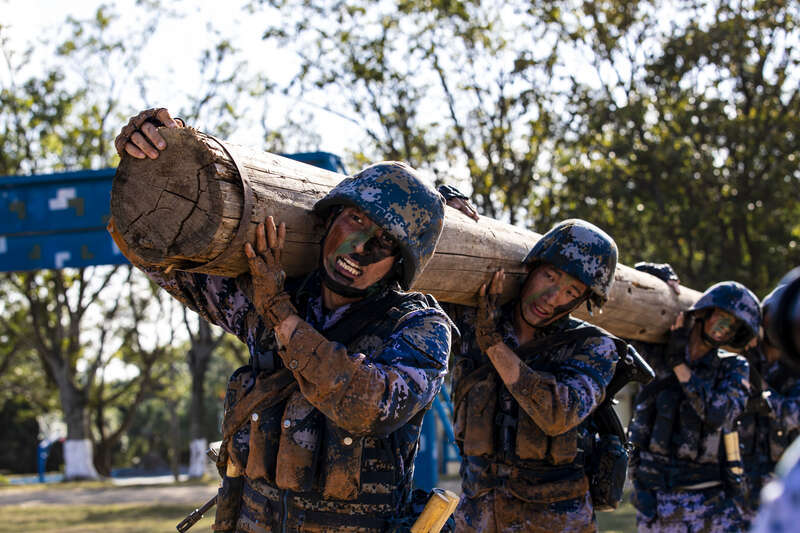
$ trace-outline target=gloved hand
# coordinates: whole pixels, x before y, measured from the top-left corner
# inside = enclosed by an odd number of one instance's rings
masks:
[[[683,313],[680,313],[671,329],[669,339],[665,351],[665,362],[668,368],[671,369],[686,361],[686,351],[689,341],[689,337],[693,323],[691,320],[687,321]]]
[[[282,249],[285,241],[285,224],[281,223],[277,229],[273,217],[269,216],[266,221],[266,232],[264,223],[260,224],[256,231],[256,246],[255,251],[249,242],[244,244],[244,248],[253,282],[253,303],[260,315],[271,323],[273,327],[279,325],[285,318],[297,312],[288,295],[284,290],[284,284],[286,276],[280,261]]]
[[[503,342],[503,337],[497,330],[497,318],[498,312],[497,305],[497,301],[502,289],[504,278],[504,271],[501,269],[494,273],[488,288],[488,290],[486,284],[482,285],[479,291],[476,318],[476,340],[481,350],[485,353],[490,347]]]

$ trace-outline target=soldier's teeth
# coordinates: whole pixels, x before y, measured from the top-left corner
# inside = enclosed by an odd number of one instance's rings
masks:
[[[351,274],[358,277],[361,273],[360,269],[353,266],[344,258],[340,257],[337,262],[344,270]]]

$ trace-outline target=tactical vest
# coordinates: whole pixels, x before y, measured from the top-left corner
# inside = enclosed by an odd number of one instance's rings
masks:
[[[292,531],[301,526],[310,527],[315,531],[385,531],[407,503],[411,491],[412,471],[424,410],[415,415],[406,425],[386,437],[351,435],[336,426],[304,398],[291,380],[288,398],[253,413],[250,423],[235,433],[228,448],[233,469],[244,475],[241,507],[236,526],[238,530],[253,532]],[[391,291],[353,304],[333,326],[320,332],[328,339],[345,345],[350,353],[373,353],[388,340],[399,320],[410,312],[438,305],[419,293],[402,293]],[[253,369],[248,366],[237,370],[229,382],[232,409],[238,401],[245,401],[254,381]],[[308,301],[302,287],[294,293],[293,300],[300,314],[304,315]]]
[[[669,490],[710,482],[722,481],[722,471],[720,465],[723,459],[722,438],[722,428],[713,429],[703,422],[689,402],[674,374],[670,371],[643,388],[637,398],[637,430],[632,431],[630,440],[642,450],[649,453],[642,456],[635,475],[638,481],[652,489]],[[703,379],[718,380],[726,370],[725,360],[715,354],[706,357],[711,367]]]
[[[590,418],[561,435],[549,436],[521,409],[490,364],[479,366],[473,362],[486,359],[477,349],[458,360],[453,370],[455,416],[454,433],[466,462],[477,470],[483,470],[487,473],[476,484],[481,492],[491,490],[496,483],[492,476],[505,476],[505,487],[520,500],[539,503],[551,503],[584,496],[589,488],[585,470],[585,451],[592,443],[594,432],[589,430]],[[606,334],[603,330],[570,318],[568,329],[534,341],[516,350],[521,359],[535,370],[554,372],[590,337]],[[478,495],[467,481],[463,486],[470,497]]]
[[[764,416],[747,409],[740,419],[741,423],[740,437],[743,460],[746,465],[764,464],[768,471],[763,474],[768,474],[800,431],[796,428],[787,428],[782,421],[770,416]],[[786,394],[795,386],[800,378],[795,372],[779,363],[773,368],[766,368],[762,364],[758,370],[767,382],[769,386],[779,394]]]

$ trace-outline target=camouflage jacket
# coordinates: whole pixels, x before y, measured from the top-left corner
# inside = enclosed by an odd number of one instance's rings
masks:
[[[667,490],[709,481],[719,481],[721,474],[719,465],[722,460],[722,429],[733,427],[735,419],[743,412],[748,394],[747,384],[749,367],[744,357],[713,349],[698,360],[685,363],[691,368],[691,378],[685,383],[679,383],[672,370],[665,363],[664,351],[667,345],[659,344],[637,346],[647,357],[656,374],[656,379],[641,390],[635,401],[634,415],[629,428],[630,441],[638,447],[638,460],[634,462],[633,474],[634,482],[651,490]]]
[[[251,355],[250,364],[234,372],[226,401],[226,409],[248,394],[257,379],[288,367],[300,390],[285,401],[253,415],[253,423],[242,427],[233,437],[229,456],[245,473],[244,507],[261,497],[267,501],[255,507],[273,509],[264,516],[240,516],[238,521],[248,519],[261,527],[305,521],[338,528],[364,517],[365,526],[397,517],[408,498],[423,412],[438,392],[446,372],[452,323],[432,298],[415,293],[401,293],[390,289],[329,313],[323,310],[319,274],[287,281],[286,287],[303,318],[288,345],[278,350],[274,334],[252,305],[250,275],[231,278],[181,272],[166,273],[150,270],[148,276],[187,306],[247,344]],[[325,339],[326,334],[341,338],[345,345]],[[286,502],[286,488],[292,496]],[[251,523],[237,526],[256,527]]]
[[[758,493],[772,473],[777,462],[791,443],[800,433],[800,375],[780,362],[769,363],[762,355],[754,364],[752,358],[750,363],[755,372],[751,372],[751,396],[744,412],[738,421],[743,463],[751,485],[751,496],[753,503],[757,503]],[[766,382],[766,404],[759,402],[757,396],[761,396],[762,391],[757,374]]]
[[[476,344],[474,327],[475,309],[451,305],[448,309],[462,335],[453,345],[453,398],[467,397],[456,406],[455,421],[456,439],[460,441],[464,454],[461,471],[464,493],[474,497],[500,485],[519,498],[528,501],[558,501],[586,495],[584,451],[590,433],[585,424],[589,416],[603,401],[606,388],[612,378],[618,358],[616,345],[610,337],[594,336],[575,342],[553,346],[544,345],[532,356],[522,357],[524,364],[519,380],[510,387],[505,386],[494,369],[466,395],[461,389],[471,381],[469,374],[489,361]],[[513,327],[513,302],[502,307],[499,327],[507,345],[516,351],[520,348]],[[580,327],[583,321],[565,317],[539,331],[538,340]],[[492,412],[487,420],[482,419],[487,411]]]

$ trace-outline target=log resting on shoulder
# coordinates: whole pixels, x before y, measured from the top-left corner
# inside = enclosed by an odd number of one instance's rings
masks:
[[[312,206],[344,176],[266,152],[219,141],[192,128],[159,129],[168,146],[156,160],[123,157],[112,186],[111,210],[117,229],[130,251],[151,265],[231,276],[248,271],[247,262],[241,248],[242,239],[253,240],[257,224],[270,214],[287,225],[287,234],[283,262],[289,276],[310,272],[317,264],[324,224],[311,213]],[[435,254],[413,288],[446,302],[473,305],[478,288],[498,267],[506,270],[505,299],[515,295],[527,272],[521,261],[541,235],[482,216],[478,223],[448,206],[444,230]],[[683,287],[679,296],[656,277],[619,264],[610,298],[602,313],[590,318],[584,306],[574,314],[621,337],[660,342],[677,314],[699,299],[699,292]],[[239,162],[250,184],[252,209],[239,236],[246,189],[231,155]]]

